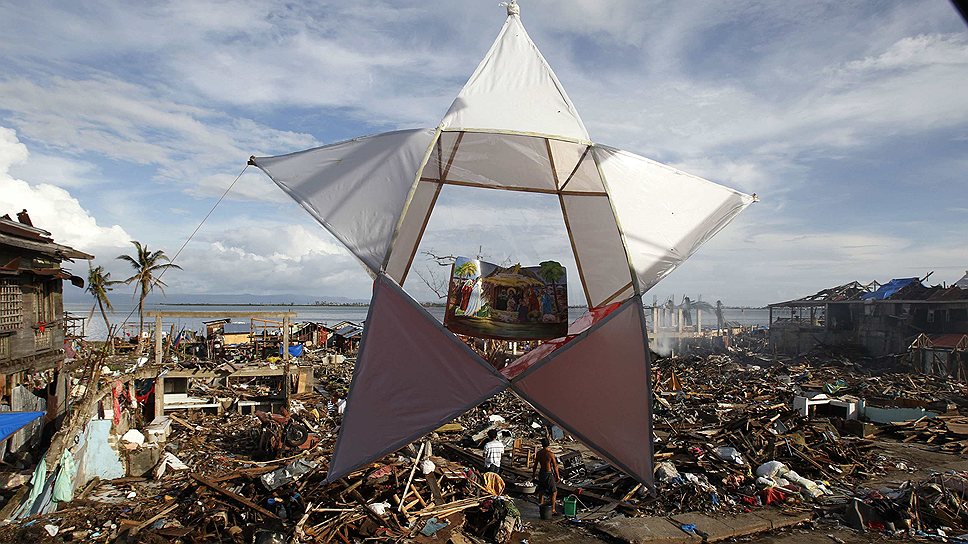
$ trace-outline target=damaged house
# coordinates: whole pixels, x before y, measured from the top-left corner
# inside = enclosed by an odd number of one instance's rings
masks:
[[[769,305],[770,317],[770,346],[777,352],[793,354],[804,353],[818,346],[861,348],[874,358],[906,353],[914,341],[922,335],[928,338],[968,333],[968,290],[959,286],[925,286],[919,278],[899,278],[884,284],[854,282],[821,291],[809,297]]]
[[[14,435],[2,447],[2,453],[18,451],[28,439],[37,438],[44,422],[55,422],[65,413],[67,396],[67,374],[60,372],[68,352],[65,343],[67,324],[64,316],[62,292],[64,279],[77,287],[84,287],[83,279],[62,268],[63,261],[90,260],[93,256],[53,241],[50,233],[33,226],[25,209],[18,214],[18,220],[14,221],[7,214],[0,218],[0,400],[0,411],[47,411],[46,421],[36,421]]]

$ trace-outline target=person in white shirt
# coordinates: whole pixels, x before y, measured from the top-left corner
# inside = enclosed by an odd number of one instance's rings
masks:
[[[488,430],[488,437],[489,441],[484,445],[484,456],[485,472],[489,472],[500,473],[501,459],[505,450],[505,445],[498,437],[498,431],[494,429]]]

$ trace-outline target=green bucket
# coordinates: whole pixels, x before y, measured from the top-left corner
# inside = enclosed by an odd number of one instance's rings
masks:
[[[570,495],[570,496],[563,498],[563,512],[564,516],[569,517],[573,517],[577,515],[577,510],[578,498],[574,495]]]

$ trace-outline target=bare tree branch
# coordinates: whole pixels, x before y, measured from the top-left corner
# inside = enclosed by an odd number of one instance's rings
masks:
[[[428,268],[425,275],[418,269],[414,269],[417,275],[426,286],[440,299],[445,299],[447,296],[447,283],[437,276],[437,274]]]
[[[446,299],[448,293],[449,281],[449,272],[446,278],[441,277],[439,271],[434,269],[428,265],[423,272],[414,266],[413,270],[425,285],[440,299]],[[426,260],[435,264],[440,267],[452,267],[458,258],[458,256],[452,255],[438,255],[432,250],[425,250],[420,252],[427,257]],[[483,246],[479,246],[476,257],[476,259],[489,261],[493,260],[483,251]],[[510,257],[506,257],[500,266],[505,267],[511,266],[512,262]]]
[[[439,266],[444,266],[449,267],[455,262],[458,257],[453,255],[438,255],[433,252],[428,250],[429,251],[423,251],[422,253],[427,256],[429,260],[435,261]]]

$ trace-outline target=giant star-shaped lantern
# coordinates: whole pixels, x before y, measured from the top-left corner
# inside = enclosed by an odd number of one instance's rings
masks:
[[[653,489],[650,361],[642,295],[753,201],[752,197],[639,156],[592,142],[572,102],[523,27],[515,2],[510,3],[506,22],[496,40],[436,129],[405,130],[369,136],[282,156],[250,159],[353,253],[375,278],[374,290],[340,432],[326,478],[332,481],[405,445],[508,388],[622,470]],[[567,337],[548,342],[498,372],[401,289],[441,189],[451,185],[557,195],[590,312],[571,326]]]

